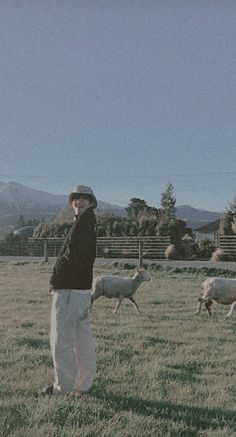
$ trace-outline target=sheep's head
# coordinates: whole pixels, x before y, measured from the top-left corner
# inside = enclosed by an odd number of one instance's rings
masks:
[[[143,281],[150,281],[150,276],[148,272],[144,269],[143,268],[139,268],[137,271],[138,274]]]

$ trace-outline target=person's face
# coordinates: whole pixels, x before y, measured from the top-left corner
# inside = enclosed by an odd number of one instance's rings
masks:
[[[75,213],[78,213],[81,209],[88,208],[92,203],[90,199],[87,195],[81,194],[77,194],[79,195],[76,195],[74,199],[73,199],[71,204],[73,209],[74,209]]]

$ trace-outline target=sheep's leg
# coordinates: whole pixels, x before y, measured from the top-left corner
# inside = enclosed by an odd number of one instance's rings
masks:
[[[213,301],[211,300],[209,300],[205,302],[205,306],[207,310],[209,315],[211,316],[212,315],[211,308],[210,308],[213,303]]]
[[[197,309],[195,313],[197,315],[201,313],[201,309],[203,302],[204,304],[204,300],[203,298],[199,298],[198,300]]]
[[[92,306],[94,301],[99,297],[99,295],[93,294],[91,294],[91,306]]]
[[[231,315],[232,317],[232,315],[236,308],[236,301],[234,302],[233,302],[230,308],[230,310],[226,317],[229,318]]]
[[[113,312],[114,316],[116,314],[118,309],[120,306],[123,299],[123,297],[119,297],[117,301],[116,306]]]
[[[137,312],[140,313],[140,311],[136,302],[134,298],[135,297],[130,296],[132,297],[128,297],[128,298],[134,306]]]

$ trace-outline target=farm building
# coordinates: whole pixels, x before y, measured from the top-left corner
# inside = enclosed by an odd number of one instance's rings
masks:
[[[214,241],[216,238],[219,230],[220,224],[220,219],[219,219],[200,227],[195,230],[194,231],[195,239],[199,241],[209,239],[207,240]]]

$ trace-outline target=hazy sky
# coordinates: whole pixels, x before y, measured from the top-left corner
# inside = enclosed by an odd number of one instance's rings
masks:
[[[149,205],[159,207],[161,195],[170,181],[173,185],[177,205],[186,204],[199,208],[222,211],[235,196],[236,152],[236,0],[0,0],[0,121],[0,180],[6,182],[13,180],[31,187],[57,194],[67,194],[76,183],[91,185],[100,200],[124,206],[134,197],[144,198]]]

